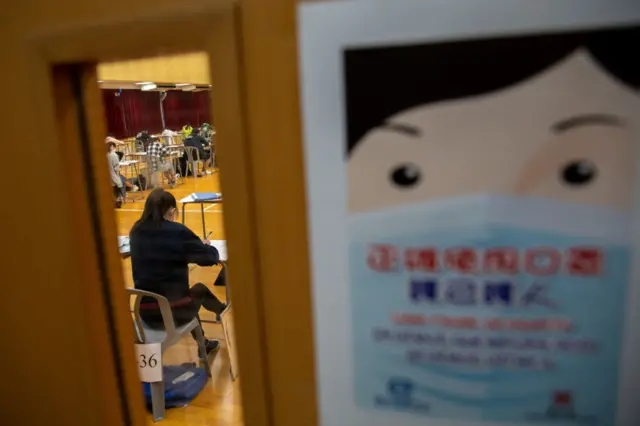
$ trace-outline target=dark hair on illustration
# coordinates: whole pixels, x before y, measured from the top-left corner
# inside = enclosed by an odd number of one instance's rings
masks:
[[[424,104],[479,95],[504,88],[522,81],[561,61],[577,49],[584,48],[600,65],[621,82],[636,89],[640,88],[640,61],[637,54],[640,43],[640,27],[539,35],[388,47],[347,49],[344,53],[344,68],[346,87],[347,138],[348,142],[347,151],[351,151],[366,132],[372,128],[380,125],[389,117],[403,110]]]
[[[161,188],[153,189],[147,198],[141,218],[136,222],[132,228],[131,232],[134,232],[141,224],[152,224],[158,226],[163,222],[166,215],[170,208],[177,208],[176,198],[171,193],[166,191]]]

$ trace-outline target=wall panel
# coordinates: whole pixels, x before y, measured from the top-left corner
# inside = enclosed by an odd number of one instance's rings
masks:
[[[184,54],[114,62],[102,63],[98,65],[98,80],[134,81],[138,82],[145,81],[172,83],[183,83],[210,84],[208,59],[206,53],[191,53]]]

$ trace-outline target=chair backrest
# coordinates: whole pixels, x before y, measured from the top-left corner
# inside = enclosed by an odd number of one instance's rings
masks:
[[[129,145],[125,143],[116,147],[116,151],[119,151],[123,153],[124,154],[130,154]]]
[[[200,156],[199,151],[197,148],[193,147],[185,146],[184,149],[186,153],[188,161],[191,162],[196,161],[200,161]]]
[[[172,151],[176,153],[180,154],[181,157],[185,155],[186,153],[186,147],[182,146],[183,147],[178,147],[172,148]],[[188,158],[188,155],[187,156]]]
[[[167,340],[170,340],[176,333],[176,329],[174,319],[168,299],[158,294],[142,290],[134,289],[126,289],[129,295],[129,299],[131,302],[131,297],[135,297],[133,309],[134,317],[133,316],[134,328],[138,340],[142,343],[146,343],[146,339],[144,331],[144,324],[140,315],[140,304],[143,297],[153,298],[157,302],[163,320],[165,331],[167,335]]]
[[[135,144],[135,151],[137,152],[141,152],[145,150],[144,145],[144,144],[142,141],[136,140],[134,144]]]

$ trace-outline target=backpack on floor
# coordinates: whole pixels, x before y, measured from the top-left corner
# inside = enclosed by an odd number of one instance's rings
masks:
[[[206,384],[208,377],[204,369],[196,367],[194,363],[175,366],[163,366],[163,374],[165,401],[165,408],[184,407],[197,396]],[[143,389],[147,406],[151,408],[151,387],[149,383],[143,383]]]

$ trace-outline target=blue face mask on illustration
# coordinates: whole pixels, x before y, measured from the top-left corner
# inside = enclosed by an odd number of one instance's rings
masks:
[[[603,207],[567,203],[541,198],[486,194],[438,200],[349,215],[349,268],[356,365],[356,395],[358,404],[368,407],[383,398],[389,383],[408,377],[411,398],[404,397],[403,404],[429,405],[430,413],[493,420],[521,420],[522,410],[545,411],[555,390],[562,389],[580,394],[572,408],[577,413],[591,413],[601,419],[612,419],[615,414],[615,397],[604,399],[594,387],[617,390],[618,368],[629,267],[630,214]],[[536,338],[548,348],[540,351],[489,346],[486,342],[497,337],[512,339]],[[425,321],[419,326],[394,319],[408,317],[414,320],[438,317],[472,321],[473,327]],[[547,327],[531,333],[529,329],[501,327],[513,319],[519,324],[565,324],[560,328]],[[457,337],[481,342],[472,348],[452,343]],[[579,340],[593,351],[561,349]]]

